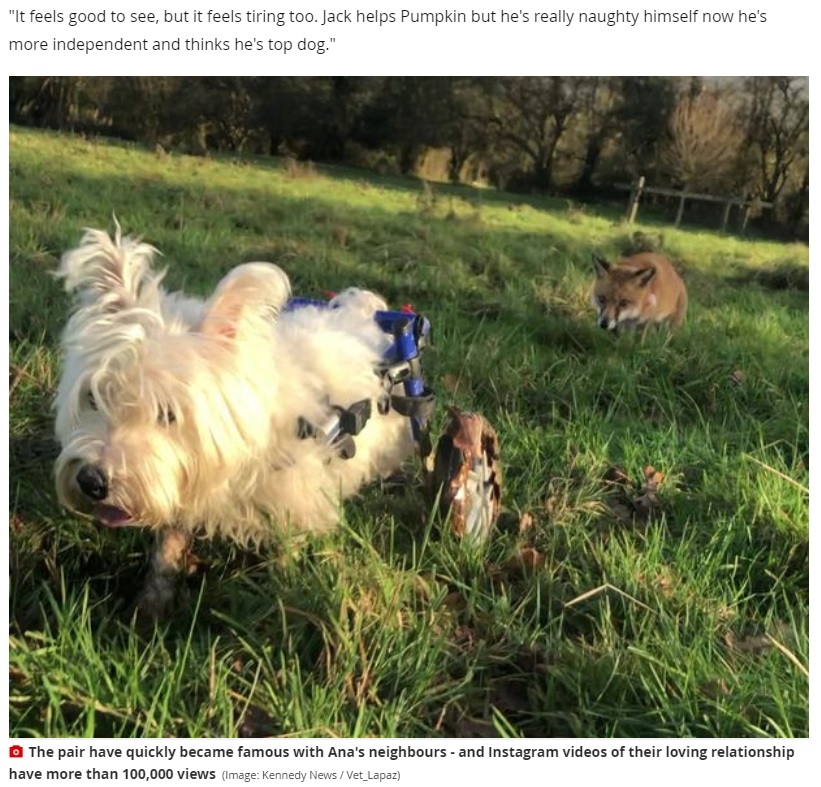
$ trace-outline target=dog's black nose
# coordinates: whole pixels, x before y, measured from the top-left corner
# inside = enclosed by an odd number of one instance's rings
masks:
[[[608,329],[609,327],[609,322],[605,317],[598,322],[600,328],[604,329]]]
[[[108,495],[108,482],[105,476],[99,467],[87,464],[81,467],[77,474],[77,483],[83,493],[92,500],[101,501]]]

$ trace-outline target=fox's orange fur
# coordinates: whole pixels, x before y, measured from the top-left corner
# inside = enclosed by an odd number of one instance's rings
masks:
[[[598,325],[607,330],[647,328],[653,325],[679,329],[685,321],[688,300],[686,286],[668,258],[660,254],[647,252],[634,255],[613,264],[593,254],[595,277],[591,300],[593,305],[598,311]]]

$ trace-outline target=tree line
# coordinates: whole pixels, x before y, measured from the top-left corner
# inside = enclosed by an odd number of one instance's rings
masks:
[[[16,123],[87,134],[109,135],[191,153],[227,152],[280,155],[321,162],[342,162],[384,171],[469,183],[479,182],[507,190],[560,194],[586,199],[614,198],[618,188],[643,174],[651,185],[744,198],[775,206],[758,217],[759,226],[792,237],[807,237],[809,193],[809,91],[806,77],[699,78],[647,77],[545,77],[10,77],[10,120]]]

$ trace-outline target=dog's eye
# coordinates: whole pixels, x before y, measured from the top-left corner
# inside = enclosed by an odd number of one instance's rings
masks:
[[[176,416],[173,410],[166,408],[161,408],[158,414],[158,418],[157,419],[159,424],[166,426],[176,423]]]
[[[87,402],[89,406],[92,410],[97,411],[98,409],[97,403],[95,398],[92,392],[88,390],[87,397]]]
[[[598,296],[598,303],[603,306],[606,302],[606,297],[604,296]]]
[[[619,308],[626,308],[626,307],[630,306],[630,301],[626,299],[621,299],[619,302]]]

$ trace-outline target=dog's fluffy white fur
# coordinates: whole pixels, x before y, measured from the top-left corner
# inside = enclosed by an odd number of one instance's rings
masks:
[[[384,391],[375,370],[389,342],[372,317],[385,303],[371,292],[350,289],[336,297],[333,308],[305,307],[284,311],[291,292],[288,277],[278,266],[265,263],[242,264],[227,273],[207,301],[163,290],[163,273],[152,270],[156,249],[134,238],[122,236],[118,225],[114,238],[99,230],[87,230],[79,246],[63,256],[58,274],[77,303],[63,335],[64,364],[56,401],[56,432],[62,449],[56,464],[57,495],[68,508],[90,513],[107,526],[136,524],[175,534],[175,547],[161,547],[154,563],[169,571],[190,534],[221,535],[246,543],[262,543],[277,529],[320,532],[336,523],[341,501],[375,478],[396,472],[415,448],[408,419],[392,411],[382,415],[375,404]],[[343,460],[325,441],[298,436],[299,418],[319,426],[333,415],[332,406],[346,407],[365,398],[372,401],[372,417],[356,440],[356,456]]]

